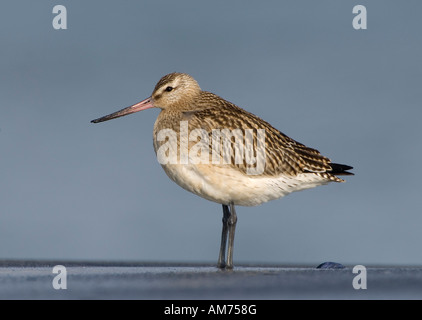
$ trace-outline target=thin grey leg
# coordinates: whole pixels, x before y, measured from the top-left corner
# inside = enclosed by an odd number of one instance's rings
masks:
[[[231,215],[229,209],[230,208],[226,205],[222,205],[223,209],[222,230],[221,242],[219,255],[218,264],[218,268],[226,268],[225,255],[227,239],[227,235],[229,230],[229,219]]]
[[[234,244],[235,230],[237,221],[237,217],[235,209],[234,204],[230,204],[230,216],[228,220],[228,237],[229,235],[228,242],[228,246],[227,261],[226,268],[228,269],[232,269],[233,267],[233,248]]]

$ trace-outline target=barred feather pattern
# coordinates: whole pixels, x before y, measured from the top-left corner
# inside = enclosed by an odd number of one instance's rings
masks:
[[[340,182],[344,181],[331,173],[330,159],[320,154],[318,150],[308,147],[294,140],[281,132],[257,116],[210,92],[202,91],[197,97],[186,106],[181,105],[178,111],[164,110],[159,115],[154,131],[154,135],[163,128],[170,128],[176,132],[180,132],[180,121],[188,121],[189,132],[199,128],[208,132],[209,141],[212,141],[212,129],[218,129],[241,130],[244,137],[246,129],[253,129],[253,149],[256,150],[257,136],[257,129],[265,129],[265,166],[262,176],[277,176],[281,174],[289,176],[296,176],[303,173],[313,174],[330,181]],[[237,165],[233,154],[229,165],[245,175],[248,165],[246,161]],[[155,141],[154,144],[156,151],[162,143]],[[189,150],[196,142],[189,141]],[[211,147],[209,157],[211,163]]]

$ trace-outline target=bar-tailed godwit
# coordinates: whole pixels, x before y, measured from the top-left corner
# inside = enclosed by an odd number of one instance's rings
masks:
[[[292,192],[306,189],[333,182],[344,182],[338,175],[353,175],[348,171],[352,166],[333,163],[319,152],[292,139],[273,127],[269,123],[210,92],[202,91],[199,85],[190,75],[183,73],[171,73],[161,78],[155,87],[150,97],[134,105],[100,118],[90,121],[96,123],[105,121],[150,108],[161,108],[153,130],[153,145],[159,161],[169,178],[185,189],[206,199],[223,205],[223,224],[218,264],[219,268],[233,268],[233,246],[237,218],[235,206],[253,206],[282,197]],[[226,245],[228,241],[227,260],[226,259]]]

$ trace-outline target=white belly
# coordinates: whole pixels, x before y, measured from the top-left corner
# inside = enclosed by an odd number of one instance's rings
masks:
[[[195,194],[211,201],[227,205],[231,203],[235,205],[248,206],[255,206],[271,200],[277,199],[293,192],[315,187],[320,185],[327,184],[329,181],[311,173],[306,173],[295,176],[291,176],[281,175],[276,177],[264,176],[250,176],[227,166],[182,164],[176,164],[172,165],[162,165],[167,175],[181,187]]]

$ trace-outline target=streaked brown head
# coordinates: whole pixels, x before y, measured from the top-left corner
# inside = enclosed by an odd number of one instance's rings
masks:
[[[170,73],[161,78],[155,87],[151,97],[154,106],[163,109],[183,107],[183,105],[187,105],[197,97],[200,93],[201,89],[195,79],[189,75],[184,73]]]

